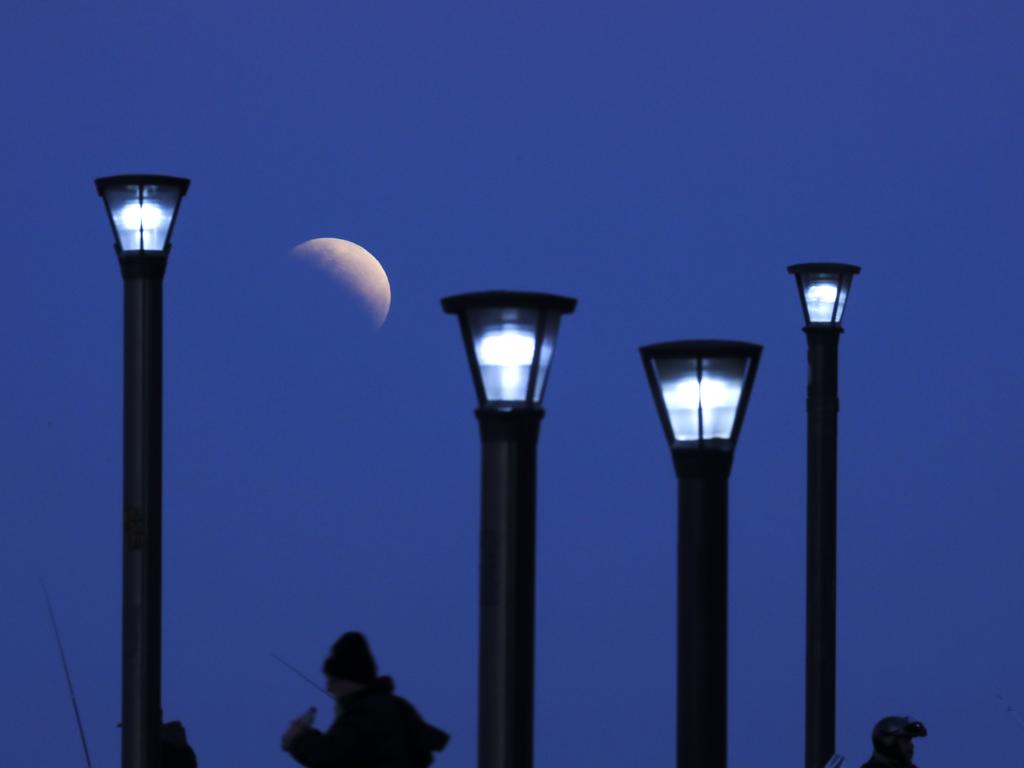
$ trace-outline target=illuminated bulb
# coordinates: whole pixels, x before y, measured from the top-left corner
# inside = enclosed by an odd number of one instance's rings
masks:
[[[812,283],[806,288],[805,295],[808,313],[811,322],[832,322],[833,311],[838,295],[838,286],[832,282],[826,283]]]
[[[713,378],[705,378],[701,384],[703,436],[707,439],[714,438],[730,438],[737,408],[741,394],[741,388],[737,382]]]
[[[739,402],[740,388],[720,379],[709,378],[705,377],[700,383],[700,399],[702,408],[716,408],[734,406]]]
[[[735,405],[738,401],[740,392],[739,387],[731,385],[728,381],[706,377],[699,381],[695,378],[689,378],[682,380],[666,391],[665,399],[668,408],[694,410],[699,407],[708,408],[716,408]]]
[[[682,380],[666,391],[665,396],[666,406],[671,409],[686,410],[695,410],[700,406],[701,386],[696,378],[688,378]]]
[[[830,304],[834,303],[838,295],[838,289],[834,284],[828,283],[814,283],[807,290],[807,298],[809,302],[813,302],[826,303]]]
[[[526,399],[530,370],[534,358],[536,343],[534,335],[521,325],[507,324],[503,326],[493,327],[482,334],[476,344],[477,357],[489,399],[503,401],[520,401]]]
[[[731,380],[705,376],[699,381],[694,375],[678,381],[666,389],[664,397],[677,440],[699,440],[702,425],[704,439],[730,437],[736,409],[741,395],[741,387]]]
[[[164,212],[160,207],[147,202],[140,203],[132,203],[122,208],[119,213],[119,220],[122,227],[129,230],[154,230],[164,221]]]
[[[535,348],[535,340],[532,334],[512,329],[503,329],[496,332],[490,332],[483,335],[477,345],[478,359],[481,365],[508,366],[530,366],[533,360]]]

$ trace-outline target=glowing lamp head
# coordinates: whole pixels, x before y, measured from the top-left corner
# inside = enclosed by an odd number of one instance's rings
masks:
[[[796,277],[798,289],[806,323],[810,326],[840,326],[853,276],[860,272],[860,267],[848,264],[830,263],[807,263],[789,266],[788,271]]]
[[[572,312],[576,303],[575,299],[537,293],[494,291],[451,296],[441,301],[444,311],[458,315],[479,400],[481,407],[509,410],[536,407],[542,403],[561,316]]]
[[[115,176],[96,179],[97,190],[103,199],[116,239],[116,246],[119,254],[136,253],[166,254],[170,248],[170,239],[181,199],[188,190],[189,180],[174,177],[173,176]]]
[[[739,342],[686,341],[651,345],[641,348],[641,355],[668,441],[673,448],[709,449],[731,451],[735,446],[761,352],[761,346]]]

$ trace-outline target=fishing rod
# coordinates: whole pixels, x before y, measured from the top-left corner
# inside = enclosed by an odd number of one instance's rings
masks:
[[[276,654],[271,651],[270,656],[286,667],[310,685],[322,693],[333,701],[335,698],[331,693],[308,677],[295,667]]]
[[[60,654],[74,712],[84,752],[87,768],[92,768],[92,765],[84,731],[68,665],[51,600],[44,581],[40,579],[41,584]]]

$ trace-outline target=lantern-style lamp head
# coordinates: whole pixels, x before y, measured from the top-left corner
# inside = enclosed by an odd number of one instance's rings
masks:
[[[808,326],[840,326],[853,276],[860,272],[860,267],[854,265],[837,263],[806,263],[788,266],[788,271],[796,276],[797,284],[805,319]]]
[[[718,451],[732,453],[738,437],[762,348],[758,345],[741,342],[717,341],[679,341],[645,346],[640,349],[642,359],[668,441],[672,450]]]
[[[577,304],[575,299],[540,293],[492,291],[451,296],[441,300],[444,311],[458,316],[481,409],[520,410],[540,408],[553,355],[561,316],[572,312]]]
[[[116,239],[116,248],[119,255],[166,255],[170,249],[170,239],[181,199],[188,189],[189,179],[155,175],[124,175],[96,179],[96,187],[104,202]]]

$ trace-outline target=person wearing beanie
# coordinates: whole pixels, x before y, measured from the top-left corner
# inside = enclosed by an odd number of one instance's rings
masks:
[[[323,664],[323,672],[329,679],[346,680],[363,685],[371,684],[377,677],[377,667],[365,638],[360,632],[346,632],[333,645],[330,654]]]
[[[923,723],[904,716],[890,716],[882,719],[873,727],[872,736],[873,752],[871,758],[862,768],[916,768],[912,761],[914,751],[913,738],[927,736],[927,731]]]
[[[378,677],[376,664],[365,637],[360,632],[345,632],[334,644],[323,666],[328,691],[336,700],[334,722],[325,733],[312,727],[313,711],[293,721],[282,737],[282,746],[298,763],[309,768],[425,768],[431,764],[434,752],[443,750],[449,735],[425,722],[409,702],[394,694],[394,684],[390,677]]]

